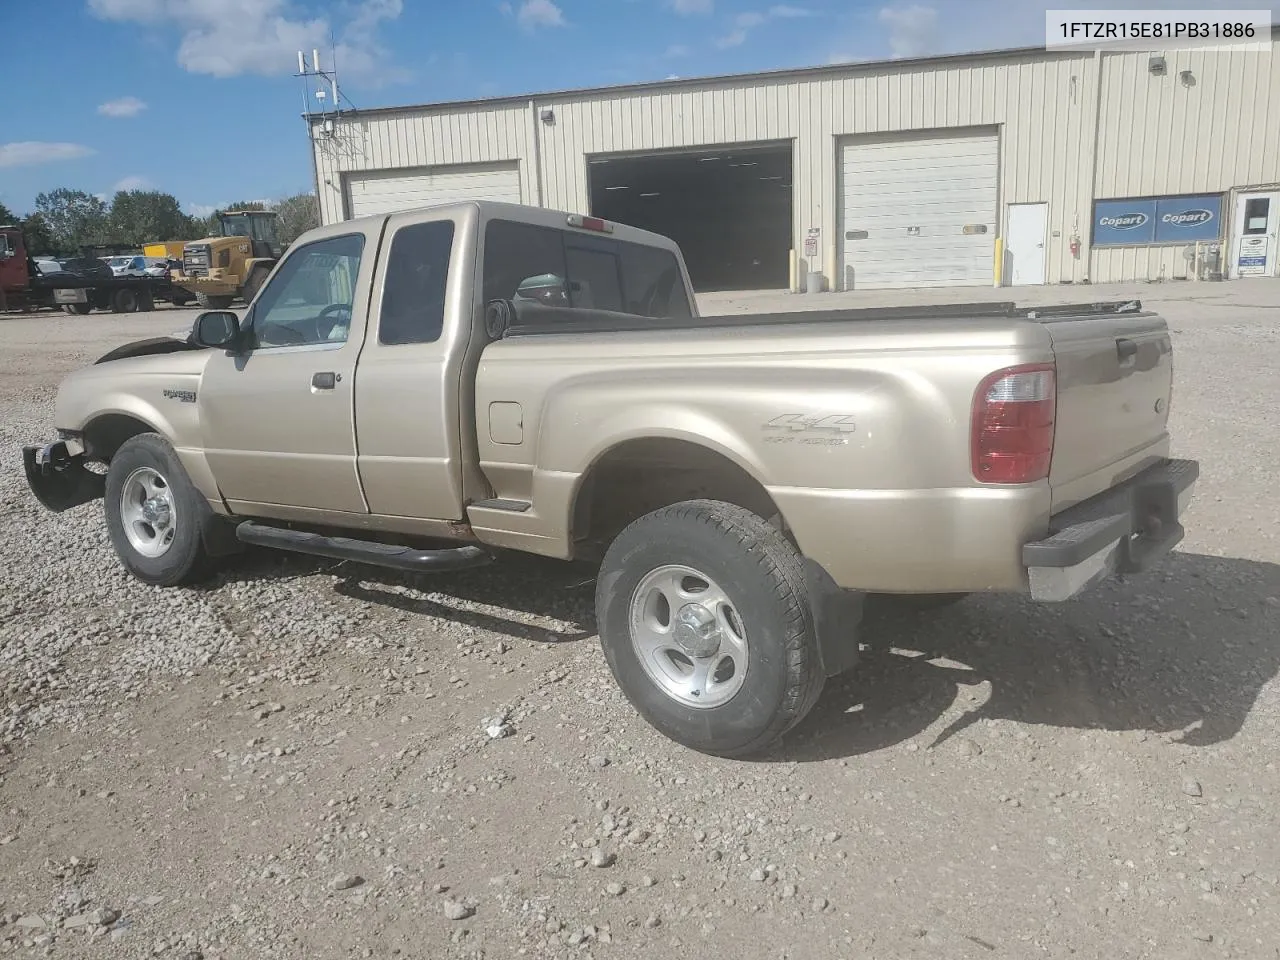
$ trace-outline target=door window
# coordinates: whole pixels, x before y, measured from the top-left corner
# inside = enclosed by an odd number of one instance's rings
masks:
[[[1266,234],[1269,217],[1270,197],[1256,197],[1246,200],[1245,206],[1243,234],[1248,235]]]
[[[454,233],[454,222],[447,220],[415,224],[399,228],[390,245],[379,320],[379,343],[395,345],[434,342],[440,337],[443,327],[448,269]]]
[[[259,296],[254,308],[248,336],[249,349],[345,342],[348,338],[353,309],[355,288],[359,273],[364,243],[363,234],[351,234],[319,240],[298,249],[285,260]]]

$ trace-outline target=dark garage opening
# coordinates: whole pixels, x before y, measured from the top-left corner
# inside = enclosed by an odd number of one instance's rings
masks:
[[[696,291],[788,288],[790,281],[790,253],[792,246],[792,151],[790,143],[762,146],[740,146],[658,155],[589,158],[590,214],[666,235],[680,244]]]

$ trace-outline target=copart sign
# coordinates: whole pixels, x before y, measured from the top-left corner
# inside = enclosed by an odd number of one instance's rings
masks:
[[[1093,245],[1097,247],[1151,244],[1179,244],[1220,239],[1221,195],[1178,196],[1096,201],[1094,210]]]

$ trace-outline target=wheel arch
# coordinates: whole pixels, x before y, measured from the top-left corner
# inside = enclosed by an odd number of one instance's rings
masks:
[[[642,514],[682,500],[701,499],[721,500],[748,509],[769,521],[781,516],[779,508],[750,464],[737,452],[706,437],[674,430],[652,431],[616,438],[596,452],[573,491],[569,514],[571,543],[610,538]]]

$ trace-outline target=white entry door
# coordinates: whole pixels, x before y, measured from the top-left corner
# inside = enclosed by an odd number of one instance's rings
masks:
[[[1229,273],[1233,278],[1256,276],[1277,276],[1280,263],[1280,191],[1240,193],[1237,197],[1232,240]]]
[[[1004,256],[1007,275],[1010,285],[1043,285],[1046,281],[1046,244],[1048,203],[1014,203],[1008,206]]]

